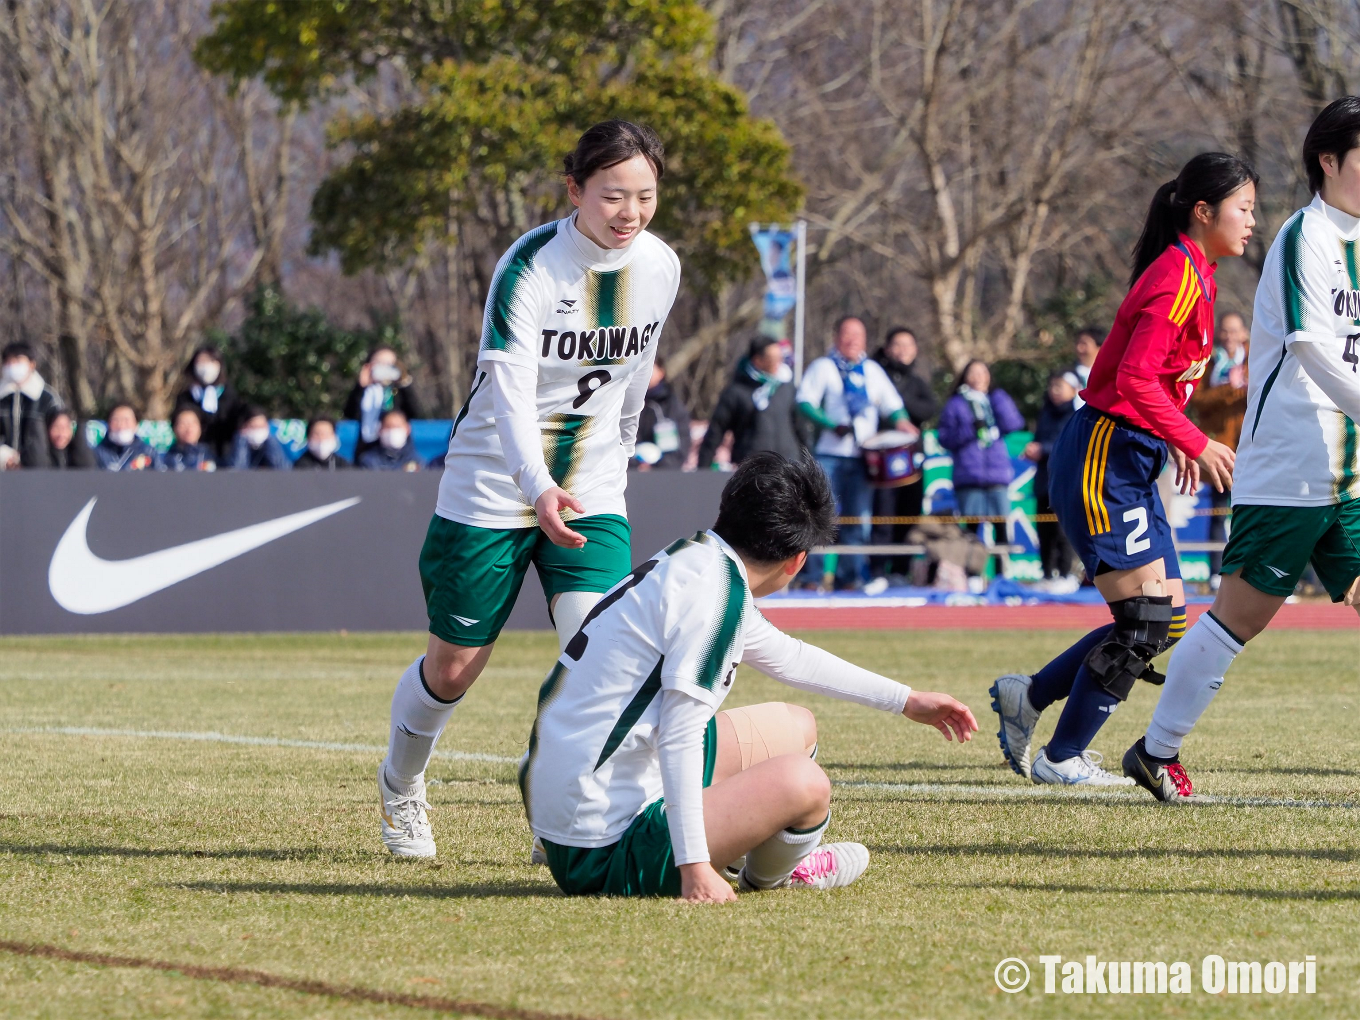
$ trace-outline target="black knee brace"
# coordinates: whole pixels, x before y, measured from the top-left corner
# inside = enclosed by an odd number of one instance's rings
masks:
[[[1171,596],[1141,596],[1109,603],[1115,620],[1113,630],[1087,656],[1086,665],[1099,684],[1120,701],[1126,700],[1136,680],[1141,678],[1155,684],[1163,683],[1166,678],[1151,667],[1151,660],[1167,646],[1173,613]]]

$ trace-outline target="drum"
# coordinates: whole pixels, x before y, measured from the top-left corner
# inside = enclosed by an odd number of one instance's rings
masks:
[[[924,446],[920,432],[914,435],[894,430],[879,433],[866,440],[861,446],[870,485],[876,488],[895,488],[918,482],[922,475],[924,456]]]

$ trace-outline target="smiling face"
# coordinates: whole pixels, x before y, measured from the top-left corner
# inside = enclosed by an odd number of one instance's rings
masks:
[[[1249,243],[1255,223],[1254,210],[1256,195],[1255,183],[1248,181],[1218,204],[1216,209],[1203,202],[1195,206],[1191,219],[1191,235],[1202,247],[1208,260],[1214,263],[1218,258],[1241,256]]]
[[[889,340],[887,346],[887,353],[898,362],[905,365],[913,365],[918,353],[918,347],[916,339],[910,332],[902,331],[893,335]]]
[[[48,429],[49,442],[53,448],[60,450],[66,449],[70,444],[74,435],[74,428],[72,420],[68,414],[56,414],[50,423]]]
[[[568,178],[568,194],[577,211],[576,226],[586,236],[602,248],[619,249],[627,247],[640,232],[646,228],[656,211],[657,195],[657,176],[651,164],[642,154],[625,161],[596,171],[581,185],[573,178]]]

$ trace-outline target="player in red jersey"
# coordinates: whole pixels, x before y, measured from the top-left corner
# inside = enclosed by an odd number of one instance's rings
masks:
[[[1170,526],[1155,483],[1170,459],[1175,462],[1177,483],[1183,493],[1196,490],[1202,478],[1221,492],[1231,486],[1234,451],[1204,435],[1183,412],[1212,357],[1216,262],[1221,258],[1242,255],[1251,236],[1257,174],[1249,164],[1224,153],[1205,153],[1190,159],[1177,178],[1158,188],[1134,254],[1131,287],[1091,371],[1083,406],[1062,429],[1050,460],[1050,501],[1087,572],[1110,607],[1114,621],[1088,634],[1034,675],[1003,675],[991,688],[1002,750],[1014,770],[1038,783],[1077,785],[1130,785],[1134,780],[1104,771],[1088,747],[1103,723],[1128,696],[1136,680],[1163,681],[1150,663],[1185,633],[1184,591]],[[1064,696],[1068,699],[1050,742],[1031,761],[1030,742],[1041,711]]]

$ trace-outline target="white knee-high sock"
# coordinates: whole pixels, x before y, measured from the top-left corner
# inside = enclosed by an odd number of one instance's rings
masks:
[[[821,824],[807,830],[783,829],[747,853],[744,873],[749,884],[760,889],[775,889],[784,883],[803,860],[817,848],[829,820],[829,814]]]
[[[388,783],[399,792],[408,792],[420,780],[439,737],[462,697],[449,702],[439,699],[428,689],[421,672],[424,656],[414,661],[402,675],[394,693],[391,706],[391,721],[386,769]]]
[[[1145,746],[1149,755],[1170,759],[1178,754],[1184,738],[1191,731],[1222,685],[1227,671],[1243,646],[1207,611],[1176,646],[1171,655],[1166,674],[1167,678],[1145,736]]]
[[[551,614],[559,639],[559,652],[564,652],[567,645],[580,628],[589,612],[603,598],[603,593],[593,592],[566,592],[558,595]]]

